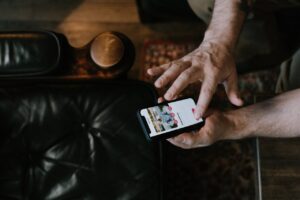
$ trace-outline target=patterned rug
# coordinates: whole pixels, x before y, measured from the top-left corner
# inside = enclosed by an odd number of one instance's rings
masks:
[[[257,172],[256,168],[257,160],[255,139],[249,139],[240,141],[227,141],[219,142],[209,147],[190,150],[183,150],[164,142],[164,151],[165,155],[164,166],[164,190],[167,199],[178,200],[241,200],[252,200],[257,198]],[[191,42],[148,40],[144,43],[143,58],[143,62],[140,74],[140,79],[152,83],[156,80],[146,74],[146,70],[151,67],[160,65],[179,58],[196,48],[198,44]],[[275,85],[278,74],[276,70],[271,71],[263,71],[246,74],[239,76],[239,87],[243,98],[246,104],[252,104],[254,94],[272,94],[275,90]],[[221,109],[232,109],[232,106],[228,102],[224,90],[221,86],[213,100],[212,105]],[[180,95],[197,98],[199,94],[200,83],[196,83],[191,85]],[[166,87],[157,91],[161,96],[166,91]]]

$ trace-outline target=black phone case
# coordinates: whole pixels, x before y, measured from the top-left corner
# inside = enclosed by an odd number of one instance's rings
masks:
[[[137,111],[137,114],[138,120],[146,137],[149,141],[156,141],[173,137],[182,133],[192,131],[200,128],[204,126],[205,122],[205,120],[203,117],[203,121],[199,123],[186,127],[179,129],[166,133],[162,134],[152,137],[149,136],[150,131],[147,125],[147,123],[145,119],[140,115],[140,111],[145,108],[142,108]],[[165,102],[154,105],[155,106],[169,103],[178,101],[183,100],[183,99],[177,99],[177,100]],[[184,99],[188,99],[189,98],[184,98]]]

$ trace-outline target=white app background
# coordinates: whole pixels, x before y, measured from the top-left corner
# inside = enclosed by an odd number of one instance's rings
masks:
[[[176,130],[182,128],[196,124],[203,121],[202,119],[196,120],[194,116],[193,111],[196,106],[192,99],[181,100],[176,102],[172,102],[164,105],[160,105],[141,110],[141,115],[145,117],[150,130],[150,137]]]

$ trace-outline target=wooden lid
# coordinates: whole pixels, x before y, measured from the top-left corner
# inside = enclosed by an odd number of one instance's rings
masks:
[[[123,57],[124,53],[124,45],[120,38],[118,37],[114,34],[110,32],[106,32],[101,34],[94,39],[91,45],[90,54],[93,61],[102,68],[107,68],[107,69],[119,63],[120,61]]]

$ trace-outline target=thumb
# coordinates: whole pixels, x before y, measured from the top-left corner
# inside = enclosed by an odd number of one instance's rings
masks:
[[[239,96],[238,84],[237,73],[235,72],[233,72],[228,78],[224,85],[229,101],[233,104],[237,106],[241,106],[243,105],[243,101]]]

